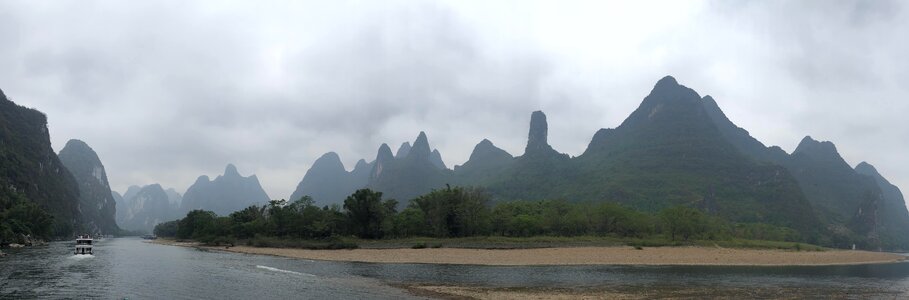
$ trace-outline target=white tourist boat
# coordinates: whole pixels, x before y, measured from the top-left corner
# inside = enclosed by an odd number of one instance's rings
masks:
[[[89,254],[89,255],[93,254],[92,248],[93,240],[90,235],[79,235],[76,239],[74,254],[79,255]]]

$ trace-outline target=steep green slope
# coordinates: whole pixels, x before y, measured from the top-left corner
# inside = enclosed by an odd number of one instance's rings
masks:
[[[49,235],[60,237],[71,235],[76,230],[81,230],[81,216],[78,197],[79,193],[77,185],[73,177],[62,164],[53,150],[50,143],[46,116],[39,111],[19,106],[7,99],[6,95],[0,90],[0,198],[5,202],[11,202],[13,198],[22,197],[27,201],[37,204],[40,208],[54,217],[53,224]]]
[[[726,138],[743,153],[759,163],[781,165],[798,181],[800,188],[815,209],[816,213],[832,234],[831,244],[841,247],[851,247],[854,243],[861,247],[871,249],[907,249],[909,245],[909,216],[906,212],[905,203],[898,188],[890,184],[869,165],[862,163],[854,170],[845,162],[831,142],[820,142],[809,137],[805,137],[791,156],[778,147],[767,147],[749,135],[747,131],[738,127],[726,118],[714,100],[708,96],[704,98],[705,106],[715,123]]]

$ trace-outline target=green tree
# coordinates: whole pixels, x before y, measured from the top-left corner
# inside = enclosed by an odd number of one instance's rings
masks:
[[[177,231],[176,237],[180,239],[188,239],[201,237],[209,227],[213,226],[217,217],[215,213],[211,211],[197,210],[192,210],[184,218],[179,221]]]
[[[343,206],[346,212],[347,218],[353,232],[357,237],[372,239],[383,237],[383,225],[387,216],[394,216],[393,206],[396,201],[390,200],[383,203],[382,198],[382,193],[373,191],[369,189],[361,189],[356,191],[345,199]]]
[[[0,186],[0,245],[12,243],[23,243],[22,236],[30,236],[38,238],[48,238],[53,234],[54,217],[33,202],[28,200],[21,192],[12,191]]]
[[[174,237],[177,235],[177,231],[179,220],[174,220],[176,221],[171,221],[158,224],[155,226],[153,231],[156,236],[163,237]]]
[[[410,206],[422,211],[431,234],[440,237],[459,237],[483,234],[487,233],[489,229],[490,215],[488,207],[489,197],[479,189],[448,186],[444,189],[436,190],[412,200]]]
[[[592,230],[599,234],[608,234],[626,237],[643,237],[652,233],[653,229],[651,216],[635,211],[617,203],[606,202],[595,206],[591,208]]]
[[[265,214],[265,206],[261,207],[254,205],[241,210],[234,212],[229,215],[231,219],[231,230],[234,236],[242,239],[251,238],[258,234],[264,233],[266,225]]]
[[[394,217],[393,222],[393,230],[391,231],[393,235],[399,237],[422,236],[427,234],[425,218],[423,211],[413,207],[408,207]]]
[[[680,238],[687,240],[692,237],[711,233],[711,220],[699,210],[683,206],[678,206],[661,210],[660,217],[665,230],[673,240]]]

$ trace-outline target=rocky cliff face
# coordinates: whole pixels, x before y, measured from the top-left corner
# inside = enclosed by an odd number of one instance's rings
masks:
[[[100,233],[108,235],[118,234],[120,230],[115,220],[116,204],[111,192],[106,172],[97,154],[85,143],[79,140],[70,140],[60,152],[58,156],[63,164],[71,173],[78,183],[80,195],[80,206],[82,210],[84,229],[93,233]]]
[[[906,241],[906,237],[909,237],[909,211],[907,211],[905,200],[902,193],[898,187],[892,184],[879,173],[876,168],[866,162],[862,162],[856,166],[855,171],[860,174],[872,178],[882,192],[880,202],[875,203],[877,220],[875,229],[879,234],[880,248],[886,249],[909,250],[909,242]]]
[[[188,188],[183,197],[181,205],[182,214],[198,208],[212,211],[219,215],[224,216],[252,205],[266,205],[270,199],[261,186],[256,176],[252,175],[248,177],[241,176],[234,165],[230,164],[225,168],[225,173],[211,181],[208,176],[200,176],[194,184]]]
[[[61,162],[51,147],[47,125],[47,119],[44,114],[36,110],[19,106],[8,99],[4,93],[0,90],[0,196],[22,195],[29,201],[35,203],[54,217],[51,234],[58,237],[69,237],[76,231],[82,231],[82,225],[78,186],[74,178]]]

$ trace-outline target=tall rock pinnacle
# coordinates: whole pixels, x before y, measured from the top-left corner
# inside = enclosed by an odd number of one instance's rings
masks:
[[[528,137],[528,142],[525,149],[525,154],[532,153],[537,153],[545,151],[551,151],[552,149],[547,140],[548,130],[548,126],[545,114],[541,111],[534,111],[531,116],[530,127]]]

